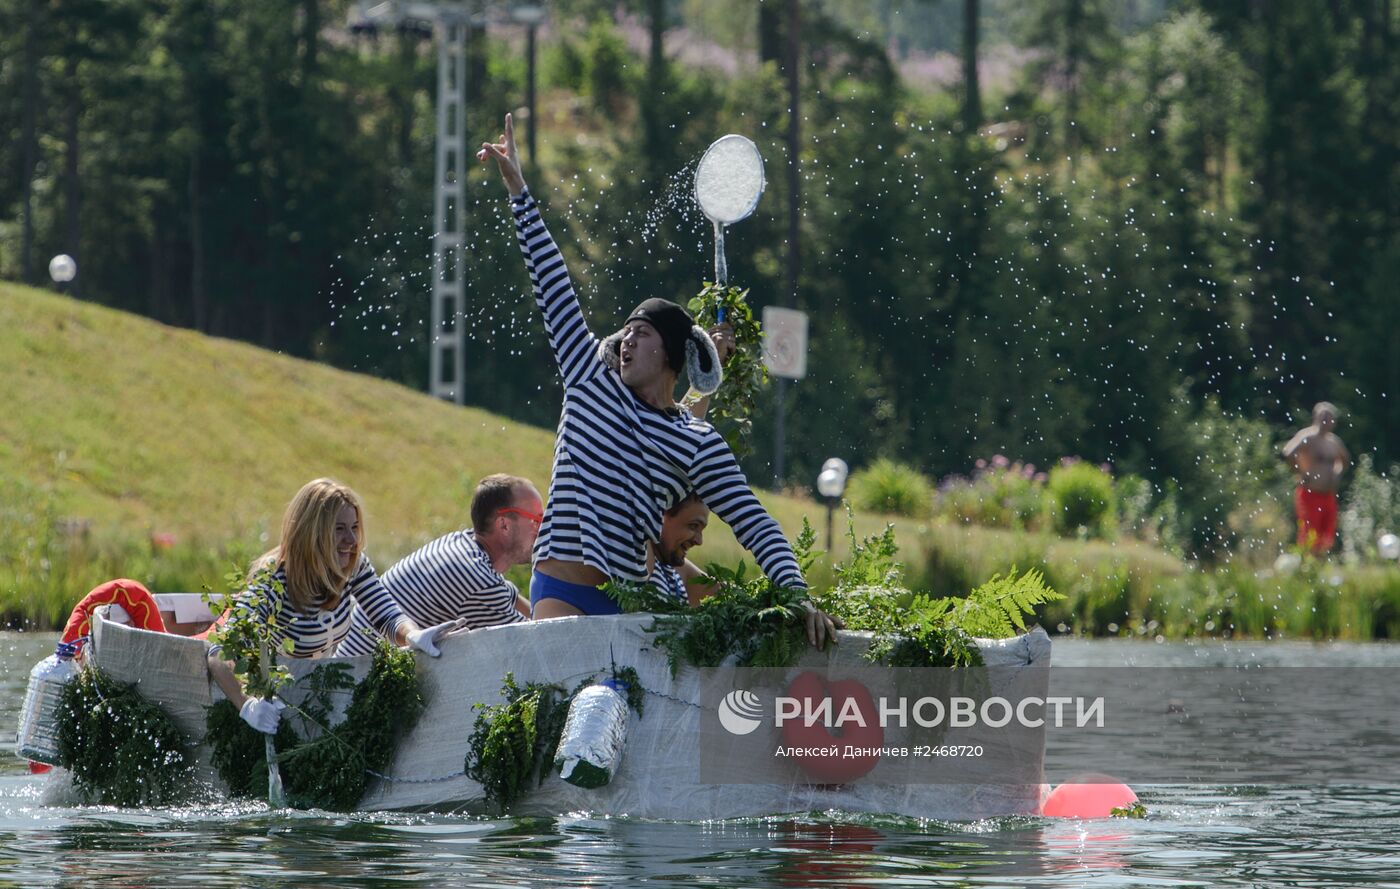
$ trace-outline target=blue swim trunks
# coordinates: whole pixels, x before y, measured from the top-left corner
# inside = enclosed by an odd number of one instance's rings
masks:
[[[602,615],[623,613],[617,603],[599,588],[564,581],[533,571],[530,583],[530,601],[533,608],[540,600],[550,598],[559,600],[577,608],[587,615]]]

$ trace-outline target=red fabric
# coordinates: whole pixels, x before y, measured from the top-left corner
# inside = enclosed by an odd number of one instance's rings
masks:
[[[1297,545],[1310,548],[1319,554],[1330,552],[1335,542],[1337,516],[1337,498],[1335,493],[1314,492],[1299,485],[1295,494],[1295,503],[1298,525]]]
[[[214,620],[208,628],[192,637],[199,640],[207,641],[210,633],[217,629],[222,629],[227,620],[230,612],[227,609]]]
[[[75,606],[65,627],[61,641],[70,643],[90,634],[90,615],[98,606],[118,603],[128,614],[136,627],[165,633],[165,625],[150,591],[138,581],[124,578],[104,583],[93,589]]]

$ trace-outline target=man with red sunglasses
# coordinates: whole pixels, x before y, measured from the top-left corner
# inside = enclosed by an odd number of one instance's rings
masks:
[[[544,516],[541,495],[530,481],[516,476],[497,474],[484,478],[476,488],[470,508],[472,528],[452,532],[429,543],[397,562],[383,574],[381,580],[404,613],[424,627],[461,618],[470,629],[528,620],[531,606],[503,575],[510,566],[529,564],[533,546]],[[340,656],[371,654],[380,636],[368,619],[357,607],[352,617],[352,629],[335,653]],[[432,615],[442,615],[428,624],[420,622]]]

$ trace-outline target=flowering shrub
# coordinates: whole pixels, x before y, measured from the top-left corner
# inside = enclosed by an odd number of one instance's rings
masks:
[[[962,524],[1022,531],[1052,530],[1065,536],[1110,537],[1117,533],[1118,507],[1122,503],[1125,532],[1147,539],[1160,538],[1159,519],[1153,512],[1153,487],[1141,477],[1127,475],[1115,482],[1107,466],[1096,467],[1073,457],[1064,458],[1049,475],[1032,464],[1014,461],[999,453],[989,460],[977,459],[972,476],[948,476],[939,483],[934,515]]]
[[[976,472],[971,478],[949,477],[940,486],[936,510],[937,514],[961,523],[1017,530],[1040,530],[1046,523],[1046,503],[1044,495],[1045,474],[1037,471],[1033,464],[1012,463],[1004,455],[996,455],[990,462],[978,459]]]

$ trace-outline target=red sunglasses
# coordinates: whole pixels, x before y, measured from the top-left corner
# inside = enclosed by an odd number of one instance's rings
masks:
[[[502,514],[506,513],[519,515],[528,519],[538,526],[543,523],[543,515],[518,508],[512,507],[498,509],[498,514]]]

